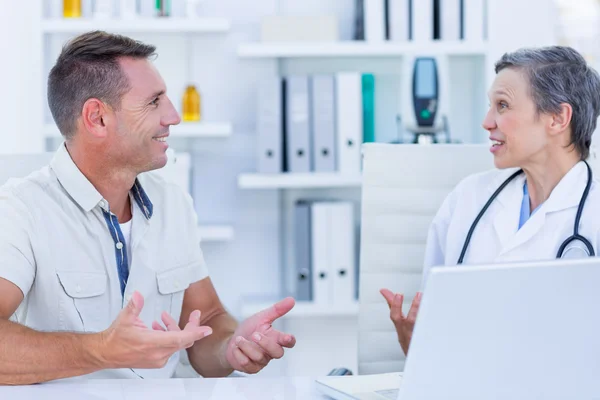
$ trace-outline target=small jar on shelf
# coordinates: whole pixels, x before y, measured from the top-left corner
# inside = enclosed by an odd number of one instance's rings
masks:
[[[63,18],[80,18],[82,15],[82,7],[81,0],[63,0]]]
[[[189,122],[200,121],[201,117],[201,101],[200,96],[195,86],[191,84],[186,87],[186,89],[183,97],[182,112],[183,116],[182,117],[184,122]]]

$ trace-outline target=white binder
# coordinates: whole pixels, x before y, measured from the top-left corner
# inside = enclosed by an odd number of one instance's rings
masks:
[[[460,40],[461,30],[461,0],[440,0],[441,16],[441,41],[456,41]]]
[[[332,293],[331,297],[335,305],[347,305],[356,301],[355,297],[356,293],[355,286],[356,282],[355,275],[356,260],[355,249],[355,237],[354,216],[353,203],[345,201],[328,203],[330,218],[331,245],[330,256],[330,275],[332,282]]]
[[[271,77],[261,82],[258,87],[257,116],[257,137],[258,165],[257,169],[259,173],[282,173],[283,155],[282,130],[283,130],[282,89],[282,83],[280,77]]]
[[[428,42],[433,40],[433,0],[412,0],[412,40],[415,42]]]
[[[336,85],[336,98],[337,110],[336,114],[337,126],[337,148],[338,172],[344,174],[360,174],[361,168],[361,156],[360,149],[362,144],[363,132],[362,80],[361,74],[356,72],[342,72],[337,74]]]
[[[311,209],[311,242],[312,252],[311,256],[312,266],[312,296],[314,304],[323,305],[327,305],[331,304],[331,294],[332,296],[329,262],[330,258],[331,244],[330,208],[328,204],[323,202],[313,202]]]
[[[463,17],[464,31],[464,40],[471,42],[481,42],[484,40],[485,32],[485,21],[486,17],[485,12],[485,0],[464,0],[464,13]]]
[[[364,0],[364,14],[365,36],[365,40],[368,42],[383,42],[385,39],[385,17],[384,0]]]
[[[389,13],[390,35],[390,40],[396,42],[405,42],[410,40],[410,9],[409,4],[410,0],[389,0]]]
[[[311,78],[311,117],[312,125],[311,129],[312,161],[313,161],[311,169],[316,172],[334,172],[336,168],[335,127],[335,77],[332,75],[316,75]]]
[[[308,76],[297,75],[299,76],[290,76],[286,78],[285,103],[285,110],[286,114],[285,119],[285,141],[288,172],[299,173],[303,173],[310,172],[311,163],[310,124],[309,87]]]

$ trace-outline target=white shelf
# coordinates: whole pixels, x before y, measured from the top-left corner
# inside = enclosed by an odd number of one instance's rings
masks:
[[[319,43],[254,43],[241,45],[238,49],[238,56],[245,58],[298,58],[321,57],[399,57],[409,54],[420,54],[461,56],[486,55],[487,51],[486,43],[448,42],[416,43],[412,42],[404,43],[368,43],[360,41],[347,41],[343,42]]]
[[[93,30],[102,30],[114,33],[219,33],[228,31],[231,25],[229,20],[221,18],[166,18],[141,18],[133,20],[106,19],[98,20],[84,18],[78,19],[48,19],[42,22],[42,31],[45,33],[81,33]]]
[[[294,308],[282,318],[296,318],[327,317],[358,317],[358,302],[354,302],[344,306],[340,305],[318,305],[308,302],[296,301]],[[279,300],[274,300],[271,302],[245,302],[243,305],[241,310],[242,318],[247,318],[258,312],[271,306]]]
[[[233,130],[231,123],[194,122],[182,122],[178,125],[170,126],[170,133],[171,137],[196,138],[222,138],[230,136]],[[60,137],[61,135],[55,124],[47,124],[44,128],[44,137]]]
[[[234,231],[233,227],[224,225],[198,225],[198,233],[201,239],[201,243],[206,242],[225,241],[229,241],[233,240],[234,236]]]
[[[238,186],[243,189],[286,189],[309,188],[353,187],[360,187],[362,179],[360,175],[344,175],[336,173],[293,173],[271,174],[241,174],[238,178]]]

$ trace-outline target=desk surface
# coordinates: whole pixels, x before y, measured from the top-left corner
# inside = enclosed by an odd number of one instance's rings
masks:
[[[318,392],[313,378],[307,377],[292,377],[272,378],[251,377],[247,378],[197,379],[135,380],[103,380],[97,379],[62,382],[58,381],[38,385],[6,387],[0,386],[0,399],[33,400],[149,400],[224,400],[281,400],[324,400],[329,398]]]

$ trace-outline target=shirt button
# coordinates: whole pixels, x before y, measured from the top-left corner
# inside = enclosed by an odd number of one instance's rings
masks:
[[[174,287],[177,288],[179,288],[179,281],[175,281],[174,283]]]
[[[106,206],[106,202],[103,200],[102,199],[99,203],[99,204],[101,207],[105,207]]]
[[[116,248],[120,250],[123,248],[123,243],[119,242],[116,243]]]
[[[81,288],[80,285],[77,285],[75,290],[76,290],[77,293],[80,293],[81,292]]]

